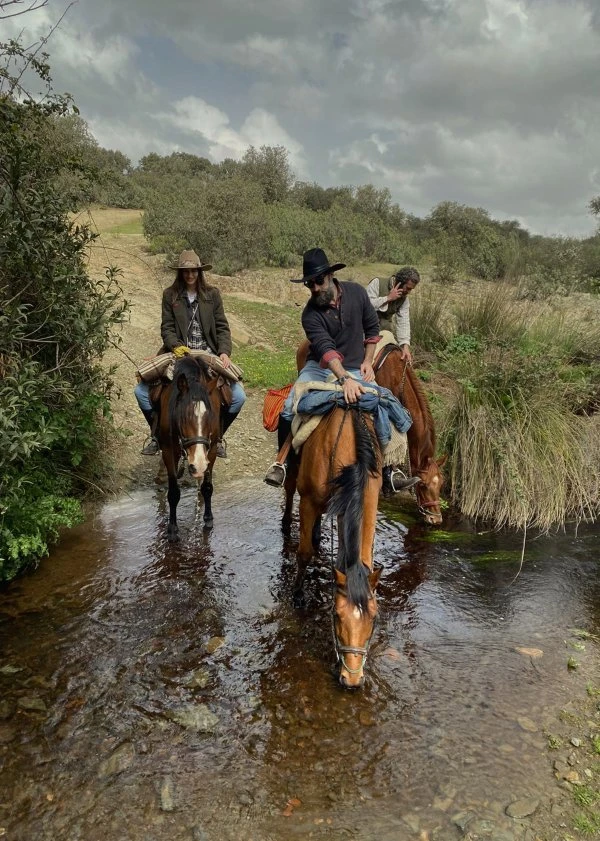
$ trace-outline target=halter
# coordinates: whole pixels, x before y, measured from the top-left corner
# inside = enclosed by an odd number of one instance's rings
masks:
[[[187,452],[190,447],[199,444],[206,446],[208,450],[211,445],[210,437],[202,436],[191,437],[187,438],[180,436],[179,441],[181,449]]]
[[[364,669],[375,625],[375,620],[373,623],[373,628],[370,635],[367,640],[364,647],[342,645],[336,632],[335,625],[335,592],[331,615],[332,617],[332,633],[337,661],[340,662],[342,667],[350,674],[358,674]],[[344,658],[344,654],[353,654],[361,657],[361,664],[355,669],[350,668],[347,664]],[[335,591],[345,595],[345,593],[341,588],[337,587]],[[374,596],[374,593],[370,593]]]

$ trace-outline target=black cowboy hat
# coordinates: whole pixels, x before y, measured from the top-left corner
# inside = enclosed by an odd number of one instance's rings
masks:
[[[305,252],[303,256],[303,277],[299,279],[291,279],[291,282],[298,283],[305,283],[321,275],[328,273],[332,273],[346,266],[346,264],[340,263],[330,264],[324,251],[320,248],[314,248]]]

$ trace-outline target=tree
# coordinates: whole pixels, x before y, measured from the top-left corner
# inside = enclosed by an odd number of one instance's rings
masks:
[[[242,160],[241,176],[258,183],[262,190],[263,199],[267,204],[284,201],[287,197],[294,180],[294,176],[289,163],[289,152],[284,146],[261,146],[258,151],[254,146],[249,146]]]

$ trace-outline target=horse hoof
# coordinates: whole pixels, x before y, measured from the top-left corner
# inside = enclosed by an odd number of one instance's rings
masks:
[[[168,542],[173,543],[179,542],[180,537],[179,536],[179,532],[177,531],[173,531],[169,530],[167,534],[167,536]]]

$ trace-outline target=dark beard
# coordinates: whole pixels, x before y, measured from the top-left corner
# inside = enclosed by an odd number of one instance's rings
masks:
[[[312,300],[315,306],[322,308],[327,308],[331,303],[334,299],[334,291],[331,287],[326,289],[324,289],[313,295]]]

